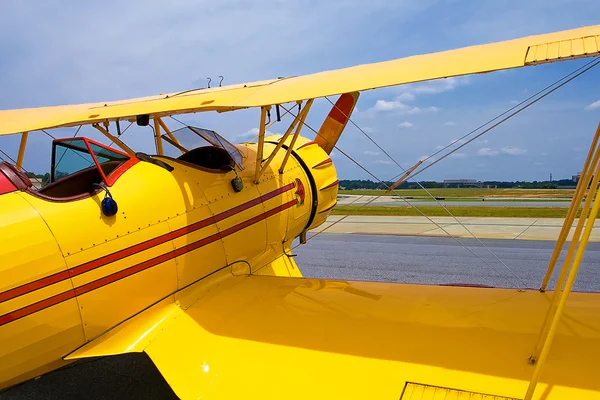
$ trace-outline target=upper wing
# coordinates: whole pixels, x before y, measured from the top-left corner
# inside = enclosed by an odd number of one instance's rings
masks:
[[[481,399],[476,395],[468,397],[469,393],[522,398],[534,368],[526,361],[535,342],[551,294],[532,291],[340,281],[266,276],[233,276],[227,271],[221,271],[140,314],[69,356],[75,358],[143,351],[148,354],[179,397],[199,399],[412,399],[434,399],[432,394],[420,398],[428,390],[441,398],[455,398],[462,390],[467,392],[464,398]],[[600,294],[573,293],[539,386],[546,387],[546,399],[592,399],[600,397],[600,382],[597,378],[597,360],[600,355]]]
[[[122,101],[68,106],[0,111],[0,135],[64,126],[70,126],[131,117],[142,114],[158,116],[201,111],[226,111],[250,107],[264,106],[409,83],[440,78],[493,71],[568,59],[598,55],[600,51],[600,25],[588,27],[441,52],[416,56],[296,77],[178,93]]]

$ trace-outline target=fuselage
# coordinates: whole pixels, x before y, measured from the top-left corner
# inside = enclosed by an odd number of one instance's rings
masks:
[[[148,162],[138,161],[121,174],[109,189],[118,206],[118,213],[110,218],[102,214],[100,206],[104,193],[100,191],[78,199],[54,199],[40,195],[30,189],[9,191],[0,196],[0,371],[0,390],[66,364],[63,357],[141,311],[160,301],[169,301],[173,294],[223,268],[234,268],[242,273],[296,276],[302,276],[288,251],[294,238],[323,222],[336,201],[337,179],[333,165],[326,153],[316,144],[300,137],[282,174],[278,170],[286,151],[279,152],[258,182],[254,182],[256,144],[243,144],[236,146],[245,157],[243,171],[215,172],[175,159],[155,156],[174,168],[172,172]],[[230,183],[237,173],[243,182],[243,190],[236,192]],[[264,154],[269,155],[276,142],[267,141]]]

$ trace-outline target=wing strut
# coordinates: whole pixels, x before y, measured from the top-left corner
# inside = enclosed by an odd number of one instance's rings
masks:
[[[531,400],[534,393],[554,338],[568,299],[572,289],[598,213],[600,209],[600,189],[598,185],[600,177],[600,148],[598,144],[600,133],[600,123],[590,148],[579,183],[572,201],[548,269],[547,274],[540,290],[544,291],[551,275],[556,261],[554,255],[560,251],[579,208],[582,197],[590,182],[589,191],[586,199],[558,279],[553,295],[552,300],[541,329],[536,346],[530,358],[530,362],[536,366],[526,394],[524,400]],[[589,194],[595,192],[595,197]],[[593,206],[589,212],[593,201]]]
[[[266,169],[274,158],[277,153],[281,148],[284,145],[285,141],[289,136],[299,121],[299,115],[294,117],[294,119],[288,128],[283,136],[279,141],[276,147],[272,152],[268,159],[265,162],[260,171],[259,177],[263,174]],[[279,110],[279,107],[276,109]],[[301,104],[300,102],[297,104]],[[280,116],[277,117],[280,118]]]
[[[154,119],[154,128],[155,142],[157,154],[161,156],[165,154],[164,153],[161,135],[160,131],[161,125],[159,119],[158,120],[156,116]]]
[[[298,124],[295,132],[289,145],[279,170],[280,175],[284,172],[285,166],[294,146],[296,141],[298,137],[307,115],[313,103],[314,99],[309,99],[305,104],[303,109],[299,115]]]
[[[21,138],[19,150],[17,159],[16,168],[21,169],[22,169],[22,165],[23,163],[26,146],[28,138],[28,132],[23,132]]]
[[[176,137],[172,134],[172,132],[163,120],[159,117],[155,117],[155,120],[157,120],[162,128],[165,132],[168,137],[172,142],[171,144],[172,144],[183,154],[187,151],[179,142]],[[166,141],[169,142],[169,140]]]
[[[113,135],[107,130],[103,127],[98,124],[91,125],[95,128],[105,136],[111,141],[118,145],[121,149],[131,156],[135,156],[135,152],[130,148],[123,142],[120,139]]]
[[[261,172],[261,168],[263,152],[264,148],[264,142],[266,127],[266,115],[269,108],[270,110],[270,106],[262,106],[261,109],[261,113],[259,129],[258,144],[257,149],[255,171],[255,176],[254,183],[258,185]]]

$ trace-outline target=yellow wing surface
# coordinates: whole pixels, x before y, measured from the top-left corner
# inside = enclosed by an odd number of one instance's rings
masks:
[[[0,111],[0,135],[57,127],[69,126],[134,117],[141,114],[159,116],[202,111],[227,111],[251,107],[265,106],[352,92],[441,78],[494,71],[574,58],[594,56],[600,54],[600,25],[588,27],[441,52],[410,57],[295,77],[249,83],[209,89],[204,89],[115,102],[105,102],[68,106]]]
[[[534,368],[527,362],[552,294],[535,291],[359,282],[231,274],[227,268],[150,308],[70,355],[69,359],[143,351],[148,354],[178,396],[185,399],[235,399],[239,398],[284,399],[490,399],[523,398]],[[597,361],[600,356],[600,294],[573,293],[534,398],[555,399],[600,399],[600,382],[597,378]]]

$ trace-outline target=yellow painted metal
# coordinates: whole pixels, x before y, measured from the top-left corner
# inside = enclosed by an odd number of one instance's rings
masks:
[[[310,99],[305,103],[304,107],[300,113],[297,118],[298,119],[298,123],[296,127],[296,130],[288,146],[288,148],[279,168],[279,172],[281,175],[284,171],[289,158],[297,140],[307,115],[315,99]]]
[[[333,163],[322,164],[328,159],[328,154],[315,142],[310,143],[307,139],[301,137],[295,145],[294,148],[295,153],[310,167],[312,167],[311,172],[316,191],[316,196],[317,202],[313,220],[306,230],[313,229],[324,223],[329,215],[331,210],[337,204],[338,182],[337,172]],[[322,167],[313,168],[321,163]]]
[[[152,117],[203,111],[227,111],[251,107],[260,107],[296,101],[428,80],[514,68],[537,64],[598,55],[597,42],[600,38],[600,25],[588,27],[441,52],[410,57],[301,76],[207,89],[189,91],[114,102],[106,102],[67,106],[1,111],[0,116],[0,135],[66,126],[73,126],[134,117],[141,114],[148,114]],[[547,52],[555,43],[570,43],[570,47],[562,46],[559,52]]]
[[[523,359],[536,335],[549,294],[531,290],[470,288],[276,277],[236,274],[226,268],[176,294],[177,307],[166,301],[145,311],[68,357],[74,358],[145,351],[180,398],[343,399],[399,399],[408,382],[519,399],[527,388],[532,369]],[[536,399],[600,399],[600,382],[596,378],[596,361],[600,354],[600,294],[574,293],[566,309],[572,324],[558,327],[553,362],[548,364],[543,377],[544,392]]]
[[[591,178],[589,174],[599,160],[593,156],[599,152],[598,144],[598,140],[600,136],[600,124],[599,124],[588,153],[581,175],[566,216],[550,260],[546,275],[544,276],[540,291],[545,291],[553,273],[556,264],[573,223],[575,217],[580,208],[581,202],[590,182]],[[593,163],[592,159],[596,160]]]
[[[528,400],[532,399],[543,369],[545,366],[547,358],[555,338],[557,329],[562,317],[582,260],[598,213],[600,210],[600,187],[596,192],[596,197],[582,237],[564,288],[561,293],[556,311],[552,319],[548,334],[543,343],[539,358],[537,360],[532,378],[524,399]],[[595,171],[596,178],[600,173],[600,163]],[[592,186],[595,191],[597,184],[597,178],[596,185]],[[583,214],[581,220],[586,219]],[[557,288],[556,292],[560,291]]]
[[[579,219],[571,240],[569,248],[566,255],[556,284],[551,303],[547,311],[545,319],[540,334],[529,361],[533,363],[537,362],[544,343],[547,339],[550,329],[552,319],[555,315],[565,280],[567,275],[585,225],[588,220],[587,218],[593,200],[593,196],[588,195],[581,211],[581,215]],[[589,193],[594,193],[599,182],[600,178],[600,151],[597,151],[589,168],[583,185],[586,190],[591,181],[589,188]],[[572,212],[576,213],[580,207],[572,203],[571,208],[578,207]]]
[[[168,126],[166,124],[162,119],[163,118],[156,117],[155,118],[159,123],[171,140],[175,143],[177,148],[183,153],[185,153],[185,151],[177,139],[172,133]]]
[[[159,119],[154,118],[154,129],[156,150],[158,155],[164,155],[164,153],[160,128],[161,130],[161,125]]]
[[[48,371],[64,364],[61,357],[84,343],[119,329],[111,329],[154,304],[163,304],[171,311],[182,306],[181,290],[231,263],[233,272],[267,275],[302,276],[298,267],[288,256],[292,239],[306,228],[313,205],[309,177],[296,157],[290,159],[284,175],[279,174],[274,164],[279,164],[285,155],[277,153],[257,185],[253,183],[257,145],[247,144],[238,146],[247,157],[248,167],[238,173],[246,188],[237,194],[230,185],[234,172],[208,172],[167,157],[157,157],[174,167],[173,172],[147,162],[138,162],[120,177],[110,189],[119,206],[118,215],[111,217],[102,216],[99,205],[104,193],[73,201],[52,201],[28,192],[15,192],[0,196],[0,238],[9,246],[0,248],[0,257],[10,262],[0,264],[0,295],[16,286],[35,281],[61,272],[65,277],[51,285],[42,283],[30,292],[5,301],[0,300],[0,388]],[[39,303],[43,309],[14,322],[3,322],[7,314]],[[184,232],[154,245],[120,255],[119,252],[184,230]],[[77,297],[52,305],[41,304],[59,293],[78,293]],[[116,280],[110,278],[153,261],[162,260]],[[294,203],[300,200],[298,181],[305,187],[304,202]],[[82,272],[81,267],[103,259],[107,260]],[[189,251],[179,251],[196,243],[203,244]],[[265,143],[266,151],[272,151],[277,144]],[[12,223],[13,218],[21,222],[21,215],[27,215],[26,222]],[[161,195],[157,203],[156,187],[161,187]],[[43,335],[53,335],[50,343]],[[39,328],[48,325],[52,320],[53,328]],[[273,209],[277,212],[262,217]],[[271,195],[285,187],[281,193]],[[174,252],[174,256],[163,257]]]
[[[100,204],[105,194],[101,192],[89,198],[71,202],[53,202],[26,193],[22,194],[44,220],[54,235],[69,269],[165,234],[170,232],[169,220],[186,213],[186,200],[178,182],[169,171],[150,163],[139,162],[118,179],[111,188],[111,193],[120,208],[118,214],[112,217],[105,217],[100,210]],[[81,315],[85,324],[86,339],[90,340],[131,315],[177,289],[177,271],[175,259],[171,259],[144,271],[78,297]],[[121,258],[86,273],[71,277],[76,288],[161,255],[173,249],[171,241]],[[65,215],[76,216],[78,228],[74,230],[73,217],[65,219]],[[160,201],[156,195],[156,186],[161,188]]]
[[[415,169],[423,163],[423,160],[419,160],[416,164],[407,170],[406,171],[395,183],[386,190],[386,194],[390,192],[405,181]]]
[[[263,198],[269,193],[282,187],[291,185],[292,189],[287,192],[282,196],[263,201],[265,210],[272,209],[286,203],[297,202],[294,206],[279,213],[277,218],[270,218],[266,220],[267,235],[266,240],[266,247],[264,253],[264,261],[259,264],[265,267],[259,272],[258,268],[253,268],[253,273],[272,274],[284,274],[284,276],[296,276],[300,274],[295,264],[290,264],[283,258],[282,254],[290,254],[291,241],[301,233],[307,226],[313,205],[310,179],[308,175],[312,175],[312,171],[307,173],[295,157],[290,159],[285,174],[279,174],[275,166],[280,165],[284,156],[283,152],[279,152],[275,156],[271,165],[262,176],[258,191]],[[279,137],[266,137],[264,147],[266,152],[273,152],[283,139]],[[287,232],[282,237],[278,232]],[[303,189],[303,197],[299,195]]]
[[[97,129],[99,131],[110,140],[116,144],[124,151],[128,154],[131,155],[135,155],[135,152],[130,148],[123,142],[120,139],[113,135],[107,130],[101,126],[97,124],[94,124],[93,127]]]
[[[271,262],[267,264],[263,267],[253,272],[253,274],[258,275],[279,276],[302,277],[302,274],[294,259],[290,248],[287,248],[284,255],[279,256],[278,258]]]
[[[61,359],[63,355],[84,343],[84,338],[80,315],[76,300],[72,299],[56,306],[21,318],[0,327],[0,390],[24,380],[40,375],[65,364]],[[65,273],[67,268],[61,255],[56,241],[44,221],[18,191],[0,196],[0,276],[0,294],[29,282],[53,274]],[[5,315],[47,298],[73,289],[71,281],[67,279],[26,295],[0,302],[0,315]]]
[[[258,143],[257,150],[256,154],[255,171],[254,183],[258,184],[259,182],[264,147],[265,127],[266,119],[267,107],[261,107],[260,126],[259,125]]]
[[[22,168],[25,152],[28,136],[28,132],[23,132],[21,138],[18,155],[16,166],[18,169],[22,169]]]

